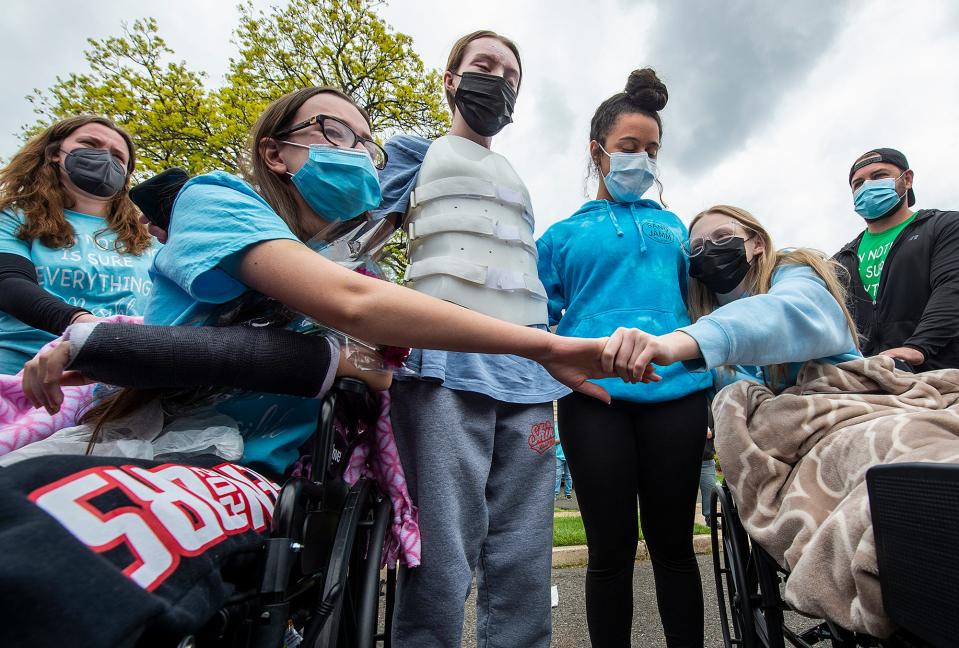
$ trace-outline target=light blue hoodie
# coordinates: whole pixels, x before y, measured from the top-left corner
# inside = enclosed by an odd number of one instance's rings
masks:
[[[808,265],[783,265],[774,272],[768,293],[741,297],[698,319],[695,323],[680,329],[695,339],[699,345],[703,358],[682,363],[691,370],[713,370],[715,390],[739,380],[768,383],[771,377],[769,371],[763,376],[763,368],[775,364],[786,364],[785,382],[768,385],[776,391],[795,384],[799,370],[804,362],[814,359],[835,364],[860,357],[842,309],[821,278]]]
[[[572,216],[551,226],[537,242],[539,275],[547,290],[550,324],[556,324],[559,335],[586,337],[606,337],[620,327],[634,327],[655,335],[661,335],[690,324],[685,301],[688,262],[679,245],[687,237],[687,230],[678,217],[651,200],[642,200],[632,203],[615,203],[604,200],[594,200],[586,203]],[[629,384],[617,378],[593,381],[605,388],[614,399],[637,402],[661,402],[676,399],[711,386],[712,379],[709,373],[691,371],[680,362],[658,370],[663,379],[660,383]]]

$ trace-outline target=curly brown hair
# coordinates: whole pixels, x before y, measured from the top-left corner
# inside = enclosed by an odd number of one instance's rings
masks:
[[[64,139],[80,127],[93,123],[101,124],[117,132],[125,141],[130,154],[127,166],[127,183],[113,198],[105,221],[108,228],[116,233],[115,249],[120,252],[138,255],[150,247],[152,240],[146,228],[139,220],[140,213],[128,196],[129,180],[135,166],[135,147],[129,134],[108,118],[88,115],[80,115],[58,121],[30,139],[13,157],[7,166],[0,170],[0,210],[12,208],[24,213],[24,221],[16,236],[25,241],[39,240],[48,247],[56,249],[70,247],[75,244],[75,231],[64,215],[64,210],[73,208],[73,201],[61,184],[59,163],[54,158]]]

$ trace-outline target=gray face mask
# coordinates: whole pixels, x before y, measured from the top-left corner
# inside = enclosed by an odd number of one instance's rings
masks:
[[[126,185],[126,172],[122,165],[105,149],[78,148],[66,154],[64,161],[64,166],[70,179],[76,187],[89,194],[103,198],[109,198],[117,194]]]

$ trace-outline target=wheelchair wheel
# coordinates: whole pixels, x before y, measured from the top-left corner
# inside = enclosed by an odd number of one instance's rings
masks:
[[[350,490],[343,508],[331,551],[328,568],[324,581],[318,613],[308,625],[305,633],[303,646],[313,648],[373,648],[378,640],[384,640],[389,645],[388,632],[378,633],[378,622],[380,582],[379,574],[383,547],[392,517],[392,507],[388,499],[377,495],[368,479],[362,478]],[[388,620],[391,610],[387,608],[386,615]]]
[[[723,639],[725,648],[736,646],[744,648],[754,648],[759,645],[754,623],[754,612],[753,601],[746,577],[746,567],[749,556],[748,539],[739,519],[728,488],[724,485],[716,485],[710,498],[711,514],[711,537],[713,566]]]

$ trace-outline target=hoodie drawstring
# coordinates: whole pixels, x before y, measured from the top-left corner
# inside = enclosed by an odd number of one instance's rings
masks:
[[[639,237],[640,243],[640,250],[641,254],[645,254],[647,251],[647,247],[644,234],[642,230],[642,227],[638,217],[634,209],[634,204],[631,202],[629,206],[631,215]]]
[[[610,205],[610,201],[603,201],[611,221],[615,229],[617,237],[623,237],[624,233],[618,222],[618,220],[615,215]]]

